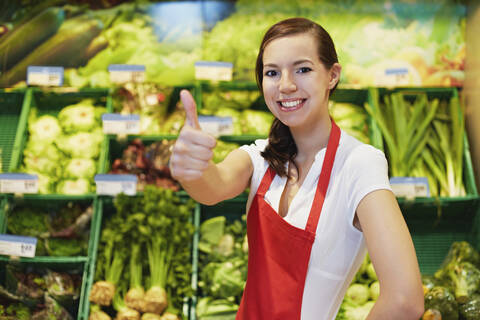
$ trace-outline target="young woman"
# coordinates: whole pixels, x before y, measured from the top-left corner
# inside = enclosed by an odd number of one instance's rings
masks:
[[[213,137],[201,131],[197,118],[195,103],[189,92],[181,91],[181,98],[186,111],[186,122],[173,149],[170,164],[172,174],[192,197],[203,204],[211,205],[236,196],[250,186],[250,193],[247,205],[247,227],[249,247],[248,277],[237,319],[253,320],[334,319],[347,289],[368,250],[380,283],[380,295],[367,320],[419,319],[423,312],[423,293],[418,264],[410,235],[389,184],[387,162],[383,153],[369,145],[363,144],[338,128],[328,115],[328,101],[339,80],[341,70],[332,40],[322,27],[308,19],[294,18],[276,23],[267,31],[261,44],[256,66],[257,81],[269,109],[275,117],[268,140],[258,140],[252,145],[242,147],[230,153],[222,163],[214,164],[211,160],[216,141]]]

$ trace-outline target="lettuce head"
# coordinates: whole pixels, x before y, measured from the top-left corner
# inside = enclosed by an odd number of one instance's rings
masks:
[[[79,178],[92,179],[96,172],[95,160],[84,158],[73,158],[67,162],[65,167],[64,176],[68,178]]]
[[[58,194],[71,195],[80,195],[88,193],[91,191],[91,187],[90,183],[87,179],[81,178],[80,179],[64,180],[60,181],[58,185],[56,190]]]
[[[45,115],[38,118],[31,123],[29,127],[30,139],[32,141],[40,141],[43,143],[52,143],[61,135],[62,131],[58,121],[55,117],[49,115]]]
[[[103,134],[99,131],[95,131],[91,133],[87,132],[80,132],[75,134],[69,135],[64,135],[58,138],[57,143],[58,148],[67,155],[73,158],[97,158],[99,155],[101,146],[101,142],[103,138]]]
[[[59,121],[61,126],[66,133],[72,133],[80,131],[88,131],[94,129],[98,125],[96,115],[95,108],[90,100],[84,100],[76,104],[72,105],[66,107],[61,110],[58,116]]]

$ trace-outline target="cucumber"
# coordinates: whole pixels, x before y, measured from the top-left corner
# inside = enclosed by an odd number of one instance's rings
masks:
[[[102,21],[81,16],[66,20],[56,34],[36,48],[36,49],[3,75],[0,81],[0,86],[11,86],[20,81],[25,80],[27,67],[32,65],[39,66],[62,66],[66,68],[81,66],[87,62],[85,52],[86,49],[94,38],[99,35],[103,28]]]
[[[32,51],[39,45],[57,32],[64,20],[65,14],[63,10],[64,9],[52,7],[43,11],[32,19],[20,25],[0,39],[0,70],[4,72],[10,68]]]

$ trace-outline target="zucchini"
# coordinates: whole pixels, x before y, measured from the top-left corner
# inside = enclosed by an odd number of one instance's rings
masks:
[[[93,39],[100,34],[103,28],[102,21],[81,16],[66,20],[57,33],[48,40],[39,46],[31,53],[4,74],[0,81],[0,86],[11,86],[20,81],[25,80],[27,67],[32,65],[39,66],[62,66],[66,68],[81,66],[87,62],[85,51]]]
[[[57,32],[64,20],[65,13],[63,9],[53,7],[45,10],[30,20],[20,25],[0,39],[0,70],[4,72],[10,68],[32,51],[39,45]]]

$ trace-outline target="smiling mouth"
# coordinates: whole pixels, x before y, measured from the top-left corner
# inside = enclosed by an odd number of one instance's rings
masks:
[[[282,111],[284,111],[288,112],[297,110],[303,106],[306,100],[307,99],[296,99],[298,100],[279,101],[277,101],[277,103]]]

